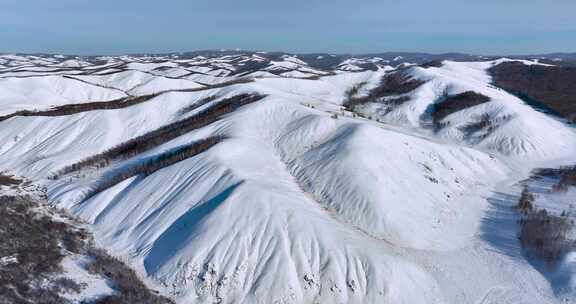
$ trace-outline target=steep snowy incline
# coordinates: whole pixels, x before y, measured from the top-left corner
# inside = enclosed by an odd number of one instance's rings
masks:
[[[203,154],[162,170],[150,176],[128,180],[79,205],[75,199],[78,192],[66,186],[54,189],[51,196],[93,223],[100,240],[115,251],[133,257],[146,273],[169,286],[176,286],[173,295],[202,302],[212,297],[235,303],[234,299],[246,299],[247,303],[254,303],[254,295],[263,294],[260,299],[265,302],[294,297],[294,303],[319,297],[326,304],[339,299],[352,303],[371,302],[389,298],[391,302],[429,303],[429,299],[442,299],[437,289],[417,265],[398,260],[393,245],[417,245],[446,250],[463,244],[475,227],[482,201],[467,196],[463,197],[448,187],[439,186],[424,177],[428,173],[430,179],[441,178],[441,174],[430,171],[416,163],[413,177],[405,172],[405,183],[430,183],[429,193],[438,197],[431,203],[445,205],[435,210],[413,196],[413,203],[403,208],[392,200],[408,195],[396,188],[366,197],[386,206],[364,206],[368,211],[388,213],[401,221],[388,224],[387,235],[374,238],[370,227],[360,227],[362,222],[379,223],[385,216],[375,216],[352,204],[366,196],[358,189],[356,198],[344,193],[374,179],[356,175],[354,171],[368,171],[386,182],[385,170],[373,171],[371,163],[351,165],[343,163],[349,151],[315,152],[323,159],[336,158],[351,185],[335,190],[335,195],[347,200],[336,201],[346,213],[341,214],[334,206],[303,191],[299,181],[292,176],[284,164],[290,158],[297,159],[302,150],[311,155],[314,142],[338,136],[339,129],[354,131],[358,126],[352,122],[335,120],[320,112],[303,108],[290,101],[274,100],[269,98],[221,122],[224,127],[221,131],[232,137]],[[480,153],[455,148],[442,151],[442,146],[437,145],[440,153],[447,153],[445,163],[449,166],[461,166],[452,153],[480,172],[477,163],[488,166],[495,161]],[[422,293],[432,294],[426,299],[389,291],[381,294],[377,290],[403,290],[403,283],[422,286]],[[398,134],[401,146],[406,142],[421,155],[425,145],[436,145]],[[336,179],[329,174],[314,177],[319,187],[331,186]],[[412,155],[429,164],[431,170],[441,170],[442,166],[433,157]],[[202,132],[189,135],[171,144],[175,146],[202,137]],[[351,248],[377,247],[366,252],[380,252],[374,256],[336,244],[350,244]],[[395,136],[387,131],[374,127],[366,127],[377,136]],[[377,276],[388,279],[375,283],[368,278],[382,271],[388,274]],[[473,177],[457,172],[464,188]],[[446,191],[458,198],[448,204],[444,203]],[[344,144],[355,145],[359,143],[345,137],[339,140]],[[247,294],[242,286],[252,286],[260,291]],[[349,267],[364,260],[362,272]],[[277,149],[285,149],[286,161],[279,158]],[[459,227],[462,234],[452,233],[446,228]],[[409,154],[404,161],[400,159],[394,164],[411,163]],[[373,185],[377,190],[390,188],[381,183]],[[307,248],[317,248],[318,252],[299,252]],[[365,154],[356,152],[353,159],[362,159]],[[377,285],[364,287],[361,282],[372,282]],[[457,188],[456,180],[444,182]],[[224,217],[228,220],[226,225],[218,224]],[[320,162],[315,170],[321,171],[324,164]],[[390,267],[407,275],[394,274]],[[475,161],[468,153],[482,158]],[[279,293],[264,293],[269,288]],[[206,248],[206,253],[199,252],[197,248]],[[432,241],[446,238],[445,243]],[[246,238],[248,244],[238,241]],[[255,252],[249,249],[263,247]],[[294,131],[294,125],[302,126]],[[217,287],[227,284],[231,287]]]
[[[261,144],[250,145],[249,141],[230,140],[216,146],[203,155],[189,159],[150,176],[127,181],[73,208],[79,215],[93,219],[96,234],[101,236],[101,244],[121,254],[132,257],[135,263],[182,302],[204,303],[212,301],[226,303],[273,303],[279,301],[298,303],[311,303],[316,300],[325,303],[350,302],[430,303],[417,295],[406,295],[401,292],[408,285],[438,302],[440,296],[434,284],[418,266],[405,262],[388,248],[375,245],[373,251],[380,253],[374,256],[366,251],[370,240],[334,220],[321,208],[303,194],[270,151],[262,150]],[[254,149],[258,149],[259,157],[253,158]]]

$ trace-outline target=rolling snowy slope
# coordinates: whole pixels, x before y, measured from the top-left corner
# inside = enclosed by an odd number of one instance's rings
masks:
[[[571,156],[575,143],[573,133],[564,123],[537,111],[518,98],[492,85],[486,69],[508,60],[500,59],[495,61],[485,62],[445,62],[439,67],[426,67],[414,66],[395,72],[401,74],[406,78],[405,82],[416,81],[419,85],[413,90],[370,100],[363,104],[356,106],[357,110],[376,117],[388,123],[418,128],[430,128],[433,123],[436,135],[452,142],[464,143],[475,148],[535,160]],[[486,97],[487,101],[462,107],[444,117],[436,118],[434,114],[451,97],[466,92],[472,92]],[[556,143],[555,149],[548,149],[549,142]]]
[[[329,67],[318,65],[323,58],[281,54],[243,53],[187,56],[178,55],[43,59],[21,56],[5,56],[0,71],[0,89],[12,93],[0,98],[0,168],[45,184],[51,202],[88,221],[98,244],[128,261],[148,283],[180,303],[555,303],[561,301],[548,280],[522,257],[501,252],[485,235],[506,228],[496,225],[488,226],[491,191],[522,179],[531,167],[571,160],[576,150],[576,133],[562,121],[542,114],[516,97],[492,85],[487,69],[505,60],[477,62],[446,62],[421,66],[382,58],[343,58]],[[18,68],[43,67],[38,76],[20,77],[12,75]],[[27,98],[28,87],[38,90],[38,101]],[[66,67],[67,71],[45,72],[57,66]],[[9,116],[4,115],[25,109],[30,111]]]

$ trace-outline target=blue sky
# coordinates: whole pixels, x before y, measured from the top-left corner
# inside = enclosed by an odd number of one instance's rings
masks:
[[[285,1],[263,0],[210,1],[204,0],[166,0],[162,1],[102,0],[97,1],[79,0],[0,0],[0,52],[42,52],[80,54],[117,54],[121,53],[183,51],[204,49],[237,48],[255,50],[306,52],[362,53],[389,51],[417,51],[437,53],[454,51],[481,54],[515,54],[557,52],[576,52],[576,0],[486,0],[482,1],[450,0],[405,0],[401,1],[351,0],[297,0]]]

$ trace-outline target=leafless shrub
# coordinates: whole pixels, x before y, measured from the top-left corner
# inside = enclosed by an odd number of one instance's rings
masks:
[[[61,263],[64,256],[61,246],[68,250],[72,249],[77,253],[90,256],[93,262],[89,264],[88,270],[106,277],[113,283],[116,293],[98,301],[98,303],[129,303],[162,304],[172,303],[169,299],[159,296],[149,289],[140,281],[135,272],[127,267],[117,259],[111,257],[102,250],[96,249],[92,246],[91,236],[84,230],[74,227],[67,223],[58,221],[46,215],[40,215],[36,210],[40,203],[26,197],[11,197],[5,196],[0,198],[0,258],[6,258],[15,259],[15,262],[0,264],[0,303],[68,304],[70,301],[62,297],[62,293],[76,293],[81,291],[82,285],[68,278],[61,276],[62,272]]]
[[[555,192],[563,192],[567,191],[569,187],[574,186],[576,185],[576,167],[565,167],[567,168],[562,168],[558,170],[559,179],[557,183],[552,187],[552,191]]]
[[[520,212],[526,215],[534,211],[534,206],[535,198],[533,194],[526,189],[524,189],[521,194],[521,196],[516,207]]]
[[[518,237],[522,247],[527,253],[543,260],[552,267],[568,252],[576,249],[576,244],[573,240],[569,238],[569,233],[574,226],[572,211],[565,211],[560,215],[553,214],[544,209],[539,209],[535,207],[533,194],[524,189],[517,205],[517,209],[521,212],[522,216],[519,221],[520,229]]]
[[[551,214],[543,209],[527,213],[529,214],[520,220],[521,229],[519,235],[522,247],[529,253],[534,255],[542,259],[552,266],[567,252],[574,249],[575,245],[574,241],[568,238],[568,233],[574,224],[568,216],[559,216]]]
[[[61,277],[52,281],[53,287],[58,293],[80,293],[83,288],[80,284],[69,278],[65,277]]]
[[[364,81],[359,83],[358,83],[353,86],[345,92],[345,96],[349,99],[353,98],[358,94],[359,90],[367,84],[368,83]]]
[[[0,257],[13,257],[18,262],[0,266],[0,303],[68,303],[59,296],[57,287],[52,284],[38,284],[38,282],[61,272],[61,263],[63,256],[60,251],[59,240],[65,232],[62,226],[54,222],[47,216],[39,217],[30,210],[37,205],[32,202],[23,198],[7,197],[0,197]]]
[[[22,181],[12,176],[4,175],[1,172],[0,175],[0,185],[8,186],[17,185],[21,183]]]
[[[86,268],[90,273],[102,275],[106,277],[114,283],[114,287],[118,292],[116,294],[105,297],[95,302],[96,304],[129,303],[152,304],[168,304],[173,302],[163,297],[156,295],[145,286],[134,271],[128,268],[119,260],[109,255],[106,251],[101,249],[91,248],[87,254],[94,259]]]

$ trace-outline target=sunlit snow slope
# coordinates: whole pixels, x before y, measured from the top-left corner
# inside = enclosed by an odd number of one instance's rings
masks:
[[[537,111],[509,93],[494,87],[486,70],[500,61],[470,62],[446,61],[436,66],[398,65],[380,58],[346,59],[331,68],[321,68],[291,55],[273,56],[263,53],[210,55],[181,58],[175,55],[81,58],[0,55],[0,168],[45,184],[53,204],[68,209],[91,224],[98,243],[113,254],[127,260],[149,283],[180,303],[554,303],[559,301],[546,278],[521,257],[496,250],[490,240],[482,237],[488,204],[486,199],[495,187],[520,176],[519,169],[571,158],[576,150],[576,135],[565,123]]]

